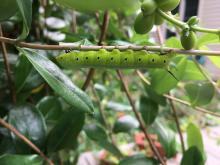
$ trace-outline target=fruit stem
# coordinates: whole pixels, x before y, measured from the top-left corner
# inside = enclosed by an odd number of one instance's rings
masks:
[[[157,9],[157,11],[160,15],[162,17],[173,24],[181,28],[182,29],[186,29],[184,28],[188,27],[188,24],[184,22],[180,21],[176,19],[172,16],[171,16],[159,9]]]
[[[178,20],[171,15],[168,14],[159,9],[157,9],[157,11],[160,15],[162,17],[173,24],[181,28],[182,29],[184,29],[188,27],[188,24],[182,21]],[[206,33],[210,33],[220,35],[220,29],[213,29],[200,27],[196,25],[197,26],[191,26],[190,28],[194,31]]]

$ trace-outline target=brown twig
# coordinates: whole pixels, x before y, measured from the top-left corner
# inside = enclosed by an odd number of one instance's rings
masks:
[[[109,136],[111,140],[113,145],[117,148],[118,148],[116,144],[115,137],[113,135],[112,129],[111,125],[107,122],[107,120],[106,116],[104,112],[104,107],[105,109],[106,104],[101,102],[100,98],[98,96],[95,88],[94,87],[94,83],[92,86],[92,91],[94,96],[95,96],[97,103],[99,107],[98,109],[101,116],[102,121],[103,120],[105,128],[108,130],[109,130]],[[103,100],[105,100],[104,98]]]
[[[8,83],[10,90],[12,98],[13,103],[16,103],[16,95],[14,89],[12,80],[11,75],[11,73],[10,64],[9,64],[7,55],[8,55],[5,43],[3,42],[1,42],[1,46],[3,55],[4,63],[7,77]],[[1,25],[0,26],[0,37],[3,37],[3,33]]]
[[[99,40],[98,45],[102,45],[102,43],[105,39],[106,36],[109,23],[109,15],[108,11],[105,11],[104,16],[103,23],[101,29],[101,34]]]
[[[122,83],[122,85],[125,91],[127,97],[134,113],[140,125],[140,127],[144,134],[147,140],[148,141],[151,148],[155,155],[161,163],[161,164],[165,165],[166,164],[163,159],[159,152],[155,146],[147,131],[145,127],[145,125],[142,120],[140,115],[137,110],[133,101],[131,97],[131,95],[128,89],[128,87],[125,81],[124,80],[123,76],[121,72],[122,71],[117,70],[117,73]]]
[[[169,99],[170,105],[173,112],[173,117],[175,121],[178,132],[180,139],[181,143],[182,153],[186,152],[185,151],[185,147],[182,133],[180,127],[180,125],[176,111],[176,109],[174,105],[173,100]],[[159,25],[157,28],[157,30],[158,38],[161,45],[163,45],[164,41],[164,37],[162,35],[161,29]]]
[[[18,131],[18,130],[11,125],[9,124],[1,118],[0,119],[0,124],[11,131],[12,132],[19,138],[29,146],[37,153],[50,165],[54,165],[54,163],[48,158],[47,157],[39,148],[28,139],[23,135],[19,132]]]
[[[76,15],[75,11],[72,11],[72,31],[73,33],[77,33],[77,21],[76,23],[77,19],[76,21]]]
[[[185,146],[183,136],[181,130],[180,125],[176,111],[176,109],[174,105],[173,100],[169,99],[170,105],[173,112],[173,116],[176,123],[177,129],[180,139],[182,151],[183,154],[185,151]]]
[[[88,73],[85,81],[82,87],[82,91],[83,89],[85,91],[88,87],[90,83],[90,82],[92,79],[95,73],[95,69],[91,68]]]
[[[107,29],[109,22],[109,15],[107,11],[106,11],[104,15],[103,23],[100,30],[101,30],[101,32],[98,44],[101,45],[102,45],[103,40],[104,40],[106,35]],[[93,68],[91,68],[88,73],[87,77],[84,84],[82,88],[84,90],[86,90],[90,83],[90,82],[92,79],[95,73],[95,69]]]
[[[82,45],[80,46],[72,44],[74,45],[67,44],[69,45],[62,44],[64,45],[53,45],[39,44],[23,42],[20,42],[15,39],[8,38],[4,37],[0,37],[0,41],[3,42],[10,44],[16,45],[20,47],[42,50],[67,50],[65,49],[80,50],[86,51],[91,50],[98,50],[103,48],[104,49],[109,50],[118,49],[122,51],[125,50],[130,49],[136,51],[140,50],[144,50],[156,52],[161,52],[161,47],[159,46],[129,46],[125,45],[113,46],[90,46]],[[163,46],[163,51],[167,53],[171,53],[170,52],[178,54],[192,55],[209,56],[220,56],[220,51],[216,51],[196,50],[185,50],[176,48],[164,47]]]

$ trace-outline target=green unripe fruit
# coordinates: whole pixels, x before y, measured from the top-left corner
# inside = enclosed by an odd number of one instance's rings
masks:
[[[154,13],[155,9],[156,11],[157,5],[154,0],[144,0],[141,6],[141,9],[143,13],[145,16],[150,15],[153,13]]]
[[[163,16],[162,18],[158,12],[155,12],[154,17],[154,23],[155,25],[159,25],[163,24],[164,21]]]
[[[149,32],[153,27],[154,21],[154,16],[152,16],[154,15],[144,16],[142,12],[140,13],[139,13],[135,20],[134,27],[134,31],[135,29],[136,33],[141,34],[145,34]]]
[[[188,31],[183,31],[181,35],[181,43],[183,47],[185,50],[189,50],[195,47],[197,42],[197,38],[196,34],[192,31],[186,30]]]
[[[158,7],[162,10],[166,12],[168,11],[172,11],[174,9],[179,5],[180,1],[181,0],[156,0]]]
[[[190,18],[189,19],[187,22],[188,25],[190,26],[197,25],[199,22],[199,20],[197,16],[193,16]]]
[[[8,19],[8,18],[12,16],[17,12],[18,8],[16,1],[17,0],[1,0],[0,11],[0,21],[4,21]]]

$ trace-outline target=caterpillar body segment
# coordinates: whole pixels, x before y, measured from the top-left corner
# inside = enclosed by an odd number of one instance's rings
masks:
[[[58,63],[63,67],[68,69],[75,68],[100,68],[121,69],[133,69],[154,68],[162,68],[167,67],[169,61],[172,56],[170,55],[161,55],[153,53],[148,52],[144,50],[138,51],[128,50],[124,51],[120,51],[117,49],[111,50],[113,51],[108,51],[104,49],[101,49],[97,51],[74,51],[67,53],[59,55],[57,58]]]

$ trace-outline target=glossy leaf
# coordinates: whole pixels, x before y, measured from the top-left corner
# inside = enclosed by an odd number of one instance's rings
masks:
[[[45,57],[31,50],[27,49],[18,49],[27,57],[34,67],[54,90],[62,97],[72,106],[76,109],[86,112],[92,113],[93,111],[93,105],[91,100],[90,99],[83,91],[73,84],[71,80],[64,74],[62,72],[54,63]]]
[[[23,87],[27,78],[31,71],[32,67],[31,63],[28,60],[24,55],[20,55],[22,56],[19,56],[18,62],[16,66],[15,82],[15,84],[17,92],[19,92]]]
[[[158,114],[159,108],[157,103],[156,103],[152,100],[145,96],[142,96],[140,99],[140,105],[139,110],[141,113],[143,119],[146,125],[149,125],[153,123],[156,118]]]
[[[1,0],[0,11],[0,22],[4,22],[5,21],[14,15],[15,15],[18,9],[18,7],[15,1],[13,0]]]
[[[1,156],[0,157],[0,164],[3,165],[42,165],[43,163],[43,159],[36,155],[14,155],[6,154]]]
[[[62,115],[62,108],[60,100],[56,97],[52,96],[48,96],[44,97],[38,102],[37,107],[41,112],[44,116],[46,121],[52,122],[56,122]]]
[[[133,164],[138,165],[159,165],[159,164],[155,159],[151,158],[149,158],[144,155],[138,154],[140,155],[135,155],[128,157],[125,158],[120,161],[119,165],[135,165]]]
[[[92,140],[96,142],[99,146],[104,148],[108,151],[115,155],[120,157],[121,156],[122,156],[121,152],[119,151],[117,147],[112,144],[109,140],[107,134],[103,128],[95,124],[88,124],[90,125],[86,125],[84,128],[85,131],[87,136]]]
[[[123,116],[118,119],[117,120],[114,125],[113,130],[114,133],[125,132],[129,132],[134,129],[138,127],[139,125],[136,119],[133,117],[129,115],[124,115],[126,116]]]
[[[185,73],[183,79],[184,80],[206,80],[206,79],[203,74],[202,74],[198,68],[192,60],[189,60],[188,59],[186,68]]]
[[[202,136],[200,130],[195,124],[191,123],[190,123],[187,128],[187,141],[188,147],[196,146],[203,156],[205,156],[203,142]]]
[[[82,112],[75,110],[67,110],[69,111],[65,112],[61,118],[50,132],[47,138],[47,151],[50,153],[58,151],[62,149],[72,149],[76,147],[77,145],[77,138],[79,134],[83,127],[85,118],[85,114]]]
[[[195,106],[200,106],[204,105],[209,104],[214,96],[215,92],[214,86],[211,83],[207,82],[199,82],[195,83],[190,83],[185,86],[186,91],[192,105]]]
[[[179,56],[174,59],[176,66],[176,68],[173,68],[171,69],[172,75],[173,73],[178,80],[178,82],[169,72],[164,69],[157,69],[151,70],[150,75],[151,73],[151,86],[158,94],[162,94],[168,92],[172,89],[176,87],[178,83],[183,77],[184,75],[187,62],[187,61],[186,57],[180,56]]]
[[[33,106],[29,104],[24,104],[26,105],[18,105],[10,110],[8,119],[9,123],[15,127],[19,132],[25,136],[35,144],[39,147],[41,147],[44,145],[46,134],[46,125],[41,113]],[[19,152],[23,153],[27,153],[30,151],[30,147],[29,147],[15,135],[11,133],[13,140],[14,140],[16,149],[19,154]]]
[[[151,127],[150,126],[150,131],[158,136],[158,140],[161,144],[162,145],[165,152],[166,157],[169,158],[170,158],[176,155],[177,153],[177,143],[176,139],[175,134],[169,127],[167,127],[165,123],[161,121],[157,121],[157,119]]]
[[[204,165],[204,161],[201,153],[196,146],[194,146],[190,147],[188,150],[187,149],[183,155],[183,157],[181,161],[181,165]]]
[[[19,13],[22,18],[23,23],[22,32],[18,39],[24,39],[28,36],[32,21],[32,0],[16,0],[18,8]]]
[[[147,93],[149,98],[155,102],[163,106],[167,105],[166,104],[166,98],[164,96],[157,93],[148,85],[145,85],[145,89]]]
[[[219,40],[219,36],[215,34],[205,34],[200,37],[199,38],[197,44],[198,47],[200,48],[204,46],[207,46],[208,44],[219,43],[220,41]]]

